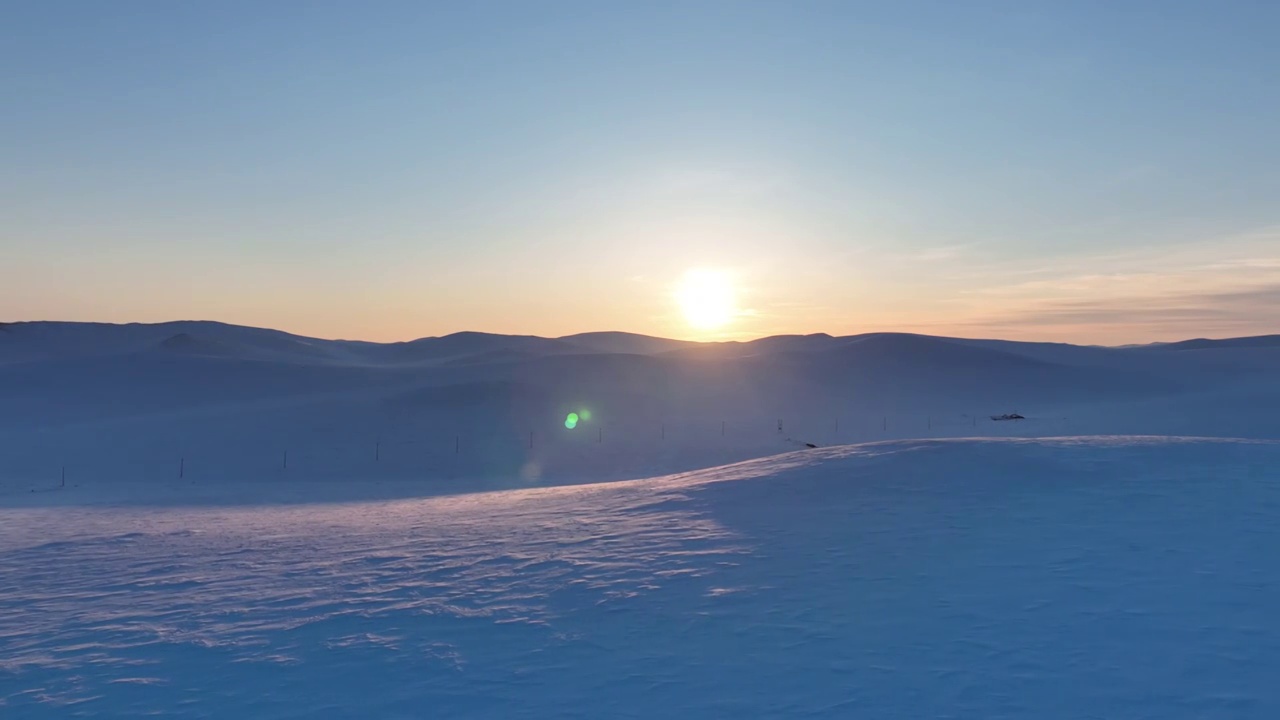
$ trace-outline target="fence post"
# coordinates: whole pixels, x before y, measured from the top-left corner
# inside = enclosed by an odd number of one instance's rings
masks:
[[[460,454],[460,435],[455,435],[455,455]]]
[[[287,471],[288,453],[286,449],[283,453],[282,469],[286,469]]]
[[[180,468],[179,477],[181,480],[184,476],[185,468],[185,456],[180,459]]]

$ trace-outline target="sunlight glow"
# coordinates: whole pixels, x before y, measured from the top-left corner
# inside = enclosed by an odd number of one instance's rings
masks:
[[[723,271],[707,269],[691,269],[685,273],[676,292],[676,299],[689,325],[697,329],[704,330],[720,328],[732,320],[737,314],[735,292],[729,276]]]

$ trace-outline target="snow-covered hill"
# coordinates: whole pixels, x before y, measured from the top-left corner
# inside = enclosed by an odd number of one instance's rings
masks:
[[[549,339],[466,333],[394,344],[320,340],[208,322],[120,326],[20,323],[0,328],[0,717],[588,717],[1274,717],[1280,708],[1272,677],[1280,659],[1274,553],[1280,510],[1280,347],[1263,339],[1113,349],[889,334],[789,336],[707,346],[610,332]],[[1026,420],[991,420],[1014,410]]]
[[[558,483],[641,477],[714,465],[788,451],[807,442],[825,445],[899,438],[1134,433],[1280,437],[1280,348],[1261,340],[1121,349],[943,338],[903,334],[781,336],[743,343],[695,344],[617,333],[597,333],[556,339],[465,333],[393,344],[321,340],[206,321],[150,325],[14,323],[0,331],[0,495],[61,484],[64,466],[72,484],[277,481],[291,479],[421,479],[426,491],[505,487],[515,482]],[[988,417],[1016,411],[1028,420],[993,424]],[[570,412],[583,418],[572,430],[563,424]]]

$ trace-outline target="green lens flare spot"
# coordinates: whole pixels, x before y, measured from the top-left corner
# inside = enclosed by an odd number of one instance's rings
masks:
[[[579,414],[581,420],[588,423],[591,419],[592,414],[590,410],[584,408]]]
[[[569,413],[566,418],[565,423],[565,427],[569,429],[574,429],[579,421],[579,415],[576,413]]]

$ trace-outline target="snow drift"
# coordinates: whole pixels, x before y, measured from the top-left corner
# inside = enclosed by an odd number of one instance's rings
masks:
[[[349,502],[295,485],[286,505],[268,501],[279,486],[179,502],[179,506],[20,507],[16,496],[0,514],[0,713],[25,718],[161,714],[170,717],[653,717],[1077,717],[1268,718],[1280,712],[1274,673],[1280,661],[1276,543],[1280,540],[1280,447],[1276,443],[1162,438],[898,442],[811,450],[694,473],[638,481],[420,499]]]

